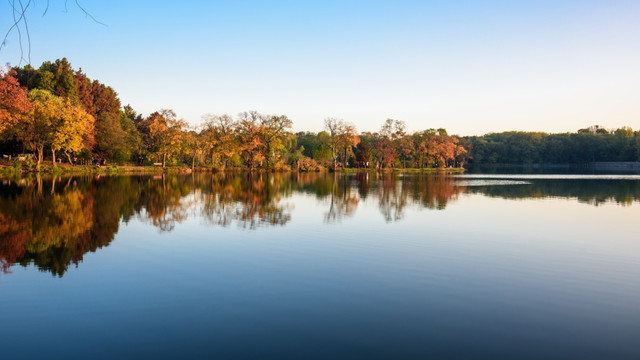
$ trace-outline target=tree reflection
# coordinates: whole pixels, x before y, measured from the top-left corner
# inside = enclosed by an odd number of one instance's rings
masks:
[[[97,215],[105,212],[106,208],[114,203],[107,201],[95,201],[96,196],[100,196],[101,187],[94,183],[85,181],[82,186],[78,186],[78,182],[71,178],[64,179],[58,178],[43,179],[37,176],[36,178],[22,181],[25,186],[11,186],[5,190],[0,198],[0,217],[2,225],[0,229],[0,257],[3,263],[3,270],[7,270],[10,265],[16,262],[26,265],[32,262],[40,269],[61,276],[71,263],[77,263],[82,260],[83,254],[108,244],[117,230],[119,215],[115,220],[115,228],[104,238],[97,237],[104,222],[103,217],[98,219]],[[11,196],[5,196],[9,189]],[[43,191],[46,186],[50,191]]]
[[[377,196],[380,210],[386,222],[388,222],[401,220],[404,215],[404,209],[408,202],[408,197],[409,193],[407,190],[406,182],[400,180],[398,175],[391,173],[386,173],[382,175],[381,187],[379,185]]]
[[[469,192],[476,193],[492,197],[499,197],[507,199],[546,198],[552,197],[557,198],[573,198],[582,203],[597,206],[607,203],[614,203],[620,205],[626,206],[630,205],[634,202],[640,201],[640,181],[626,180],[609,180],[595,179],[584,180],[576,179],[537,179],[533,180],[529,180],[529,184],[510,186],[477,186],[469,187]]]
[[[443,210],[463,192],[510,199],[555,197],[573,198],[580,202],[595,205],[613,202],[624,206],[640,200],[640,181],[616,180],[536,180],[523,185],[461,186],[458,178],[442,174],[359,173],[355,174],[313,173],[199,173],[189,175],[66,177],[27,177],[16,181],[5,179],[0,187],[0,272],[9,273],[13,264],[32,265],[43,271],[62,276],[71,264],[79,265],[86,253],[95,251],[110,244],[119,230],[120,223],[133,219],[151,224],[161,232],[171,231],[190,216],[202,218],[207,224],[226,227],[234,224],[245,229],[256,229],[267,226],[283,226],[291,221],[293,205],[285,200],[295,194],[314,196],[324,209],[324,222],[337,222],[353,216],[360,206],[371,204],[377,207],[387,223],[404,219],[407,208]]]
[[[430,174],[412,178],[408,181],[411,185],[413,199],[422,206],[429,209],[444,210],[449,202],[457,200],[459,194],[465,191],[466,187],[456,184],[453,177],[442,174]]]
[[[181,223],[187,219],[187,209],[193,205],[193,199],[185,199],[193,190],[193,182],[187,177],[168,176],[163,174],[154,177],[140,178],[138,182],[138,189],[139,193],[135,208],[141,220],[150,222],[161,231],[172,231],[175,227],[175,225]]]
[[[334,172],[330,198],[329,208],[325,216],[325,222],[333,222],[343,219],[341,218],[352,216],[356,211],[359,201],[359,197],[351,183],[352,177],[338,176]]]
[[[282,203],[283,198],[291,195],[293,188],[292,178],[288,174],[274,173],[250,173],[246,174],[228,173],[209,175],[197,175],[197,183],[205,186],[199,186],[198,200],[201,204],[201,214],[207,223],[226,227],[235,222],[241,227],[255,229],[261,225],[284,225],[291,220],[291,206]]]

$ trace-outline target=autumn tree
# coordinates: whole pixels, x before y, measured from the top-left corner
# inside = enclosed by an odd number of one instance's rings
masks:
[[[387,119],[381,128],[380,133],[375,136],[374,145],[376,156],[381,166],[394,167],[396,151],[394,141],[394,124],[392,119]]]
[[[215,166],[217,158],[221,162],[224,168],[229,167],[229,161],[238,150],[238,146],[235,133],[237,124],[231,116],[226,114],[219,116],[211,114],[203,115],[204,127],[202,131],[202,135],[205,140],[204,144],[210,151],[212,166]]]
[[[130,114],[120,108],[121,104],[115,91],[110,87],[88,78],[80,69],[75,71],[64,57],[53,62],[46,61],[37,70],[28,65],[22,68],[15,68],[20,84],[30,89],[46,90],[59,97],[70,100],[73,105],[80,103],[86,112],[95,119],[93,131],[85,133],[83,141],[85,148],[93,150],[102,156],[120,160],[128,160],[136,147],[139,148],[139,135],[132,123]]]
[[[195,168],[196,160],[202,157],[202,156],[206,150],[205,146],[206,140],[202,133],[199,133],[196,128],[192,128],[188,131],[185,131],[181,136],[182,138],[180,142],[182,152],[187,155],[191,163],[191,169],[194,170]]]
[[[455,138],[459,141],[456,145],[454,162],[455,166],[459,167],[463,167],[472,156],[471,152],[472,146],[471,142],[467,139]]]
[[[359,143],[360,139],[357,134],[356,128],[353,124],[345,122],[339,130],[338,139],[337,145],[339,150],[342,155],[343,167],[347,167],[349,158],[353,153],[353,148]]]
[[[338,119],[333,117],[329,117],[324,119],[325,129],[329,134],[327,145],[331,150],[331,154],[333,161],[333,169],[335,170],[337,167],[337,160],[345,142],[344,132],[347,125],[342,119]]]
[[[84,149],[84,141],[85,135],[93,131],[94,119],[91,115],[87,114],[80,105],[73,105],[68,98],[62,101],[60,112],[61,116],[54,129],[51,143],[52,159],[55,163],[55,155],[56,151],[62,151],[66,156],[70,164],[71,158],[70,154],[79,152]]]
[[[17,72],[13,71],[8,72],[0,75],[0,134],[6,129],[25,119],[27,114],[31,107],[27,97],[27,92],[19,83],[15,76]]]
[[[146,140],[149,148],[156,152],[162,160],[162,166],[165,167],[167,156],[174,152],[179,147],[184,128],[188,125],[182,120],[176,118],[176,113],[172,110],[163,109],[158,112],[152,113],[145,121],[148,132]]]
[[[356,150],[356,161],[363,163],[365,165],[371,161],[372,154],[371,153],[371,144],[369,138],[364,137],[360,137],[360,141],[357,145]]]
[[[403,167],[406,167],[406,158],[411,154],[413,150],[406,135],[406,124],[402,121],[388,118],[381,128],[380,133],[381,140],[379,144],[381,153],[385,159],[382,161],[388,165],[394,166],[396,156],[401,155],[403,162]]]
[[[37,153],[37,166],[43,161],[45,146],[49,146],[52,153],[52,161],[55,165],[55,153],[62,150],[70,161],[70,153],[77,153],[84,148],[83,140],[86,134],[92,131],[94,118],[87,114],[81,106],[72,104],[70,100],[58,97],[45,90],[35,89],[29,92],[29,99],[32,104],[32,109],[26,119],[18,124],[18,137],[30,148]]]
[[[262,140],[261,134],[260,114],[255,111],[245,112],[239,114],[239,119],[237,129],[240,145],[239,150],[243,153],[249,169],[253,169],[256,162],[261,162],[265,159],[264,152],[264,144]]]
[[[261,127],[260,128],[260,136],[265,148],[265,152],[266,168],[272,168],[279,158],[279,154],[284,147],[287,131],[292,126],[292,122],[286,115],[265,115],[260,118]]]
[[[30,91],[28,97],[32,104],[32,109],[25,121],[19,123],[19,138],[32,150],[36,152],[37,166],[43,161],[45,146],[52,143],[58,126],[61,122],[62,116],[62,103],[61,99],[55,96],[48,91],[36,89]]]

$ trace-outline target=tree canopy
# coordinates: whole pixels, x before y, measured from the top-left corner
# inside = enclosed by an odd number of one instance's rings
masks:
[[[13,155],[28,151],[34,152],[38,165],[48,156],[55,162],[57,154],[64,154],[68,163],[72,157],[80,156],[86,159],[108,159],[117,163],[123,163],[204,166],[218,169],[243,168],[312,170],[322,168],[336,169],[340,167],[393,168],[459,167],[469,163],[480,164],[581,163],[599,161],[640,161],[640,133],[628,127],[608,129],[595,125],[571,133],[551,134],[536,132],[508,132],[462,137],[449,134],[444,128],[431,128],[410,132],[402,120],[387,118],[376,132],[358,132],[355,126],[347,121],[334,117],[324,118],[324,131],[317,133],[306,132],[292,133],[293,120],[282,114],[266,114],[253,110],[236,114],[204,115],[201,124],[189,124],[170,109],[161,109],[146,116],[139,115],[130,104],[123,106],[115,90],[97,80],[90,79],[81,69],[77,70],[65,58],[44,62],[38,69],[28,65],[13,68],[0,76],[0,148]]]

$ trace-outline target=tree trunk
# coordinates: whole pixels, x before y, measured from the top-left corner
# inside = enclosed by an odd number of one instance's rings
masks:
[[[272,162],[271,155],[272,157],[271,151],[271,147],[270,142],[267,142],[266,153],[266,167],[267,169],[271,169],[273,165]]]
[[[195,156],[196,158],[195,153],[192,158],[192,167],[191,165],[192,172],[194,171],[195,163]]]
[[[37,162],[36,166],[38,167],[41,163],[43,159],[44,145],[38,145],[36,146],[37,158]]]
[[[345,147],[343,162],[343,168],[347,168],[347,150]]]
[[[56,161],[55,154],[55,150],[52,146],[51,150],[52,152],[52,165],[55,166]]]

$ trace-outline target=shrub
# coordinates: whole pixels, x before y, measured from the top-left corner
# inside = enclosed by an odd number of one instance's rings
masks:
[[[305,158],[300,159],[298,165],[299,171],[309,172],[310,171],[318,171],[322,170],[322,166],[315,161],[315,160],[308,157],[303,157]]]

